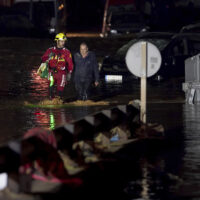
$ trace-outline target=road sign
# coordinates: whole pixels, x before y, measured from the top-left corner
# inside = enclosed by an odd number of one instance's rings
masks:
[[[160,52],[156,46],[149,42],[144,41],[140,41],[132,45],[127,52],[125,60],[126,60],[127,67],[131,73],[138,77],[141,77],[141,94],[140,115],[140,120],[144,123],[146,123],[146,96],[147,92],[146,81],[147,77],[149,77],[153,75],[159,70],[161,63],[161,56]]]
[[[126,55],[126,59],[125,57],[127,67],[129,71],[133,74],[138,77],[147,76],[145,77],[150,77],[154,75],[159,69],[162,61],[160,52],[157,47],[153,44],[149,42],[146,42],[147,46],[146,51],[146,58],[147,70],[145,75],[142,66],[142,43],[146,41],[141,41],[132,45],[129,49]]]

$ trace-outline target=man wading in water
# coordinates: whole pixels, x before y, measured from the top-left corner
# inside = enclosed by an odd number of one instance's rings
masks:
[[[88,51],[88,47],[86,43],[81,43],[80,48],[80,52],[77,52],[74,56],[75,71],[74,74],[75,87],[78,93],[78,100],[84,100],[84,101],[88,99],[88,89],[93,80],[96,87],[99,83],[99,76],[98,65],[97,63],[95,54],[91,51]]]

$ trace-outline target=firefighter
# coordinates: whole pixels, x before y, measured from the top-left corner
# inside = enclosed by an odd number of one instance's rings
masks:
[[[54,96],[54,88],[56,85],[56,95],[60,97],[61,98],[63,98],[63,93],[67,80],[69,81],[73,70],[73,63],[71,54],[69,50],[65,48],[65,43],[67,39],[66,35],[64,33],[60,33],[55,36],[56,46],[50,48],[46,50],[46,51],[42,57],[42,62],[48,62],[49,70],[48,78],[49,82],[49,96],[51,100]]]
[[[97,86],[98,86],[99,82],[99,73],[98,66],[94,52],[88,50],[88,47],[86,43],[81,43],[80,46],[80,52],[77,52],[74,56],[74,60],[75,68],[74,75],[75,87],[78,93],[78,100],[84,100],[84,101],[88,99],[88,89],[91,83],[94,81],[94,85]]]

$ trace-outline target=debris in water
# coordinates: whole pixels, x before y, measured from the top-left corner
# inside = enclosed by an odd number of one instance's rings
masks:
[[[129,105],[133,105],[138,108],[140,108],[141,104],[141,101],[138,99],[133,100],[129,101],[128,105],[129,103]]]
[[[163,125],[155,123],[149,123],[147,124],[141,124],[141,125],[135,132],[135,136],[136,134],[137,138],[149,138],[154,139],[152,138],[160,139],[164,139],[164,129]]]
[[[53,106],[51,105],[56,106],[95,106],[110,105],[110,102],[106,101],[99,101],[95,102],[91,100],[83,101],[79,100],[72,102],[65,103],[59,98],[55,98],[51,100],[47,99],[40,101],[39,103],[33,104],[29,102],[25,101],[24,104],[24,105],[29,106],[31,105],[36,106]]]
[[[64,104],[67,104],[77,106],[92,106],[105,105],[109,105],[109,102],[107,101],[99,101],[95,102],[91,100],[81,101],[82,100],[77,100],[77,101],[66,103]]]
[[[52,100],[46,99],[42,101],[39,102],[38,105],[62,105],[63,104],[63,100],[62,100],[58,97],[54,98]]]

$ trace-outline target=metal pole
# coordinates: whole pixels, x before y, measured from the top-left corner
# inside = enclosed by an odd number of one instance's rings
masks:
[[[140,116],[140,120],[144,123],[146,123],[146,88],[147,72],[147,42],[142,42],[141,46],[142,56],[142,68],[141,85],[141,101]]]
[[[32,21],[33,19],[33,0],[30,0],[29,13],[29,20]]]
[[[106,27],[106,21],[108,9],[109,4],[109,0],[106,0],[104,11],[103,21],[102,32],[102,36],[105,37]]]

